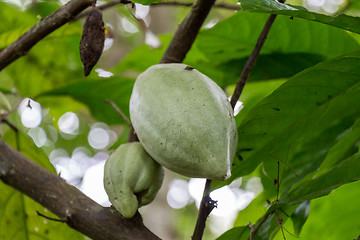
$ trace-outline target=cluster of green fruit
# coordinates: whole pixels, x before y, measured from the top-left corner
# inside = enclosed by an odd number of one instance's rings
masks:
[[[225,180],[231,176],[231,166],[237,144],[237,130],[232,107],[222,89],[209,78],[198,71],[183,64],[160,64],[151,67],[139,75],[135,83],[130,101],[130,115],[132,123],[140,142],[127,143],[122,145],[110,156],[105,165],[104,180],[105,189],[113,206],[125,217],[129,218],[133,217],[139,207],[150,203],[155,197],[162,184],[163,176],[163,166],[177,173],[190,177],[207,178],[213,180]]]

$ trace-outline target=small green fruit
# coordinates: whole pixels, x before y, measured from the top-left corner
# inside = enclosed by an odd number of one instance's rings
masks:
[[[112,154],[106,162],[104,170],[104,187],[111,203],[124,217],[129,218],[133,217],[139,207],[149,204],[155,197],[162,184],[164,174],[162,167],[147,154],[139,142],[131,142],[133,143],[121,144]]]
[[[165,167],[184,176],[206,178],[214,180],[224,180],[231,176],[231,167],[237,144],[237,130],[232,108],[223,90],[209,78],[198,71],[183,64],[160,64],[151,67],[138,76],[134,86],[130,102],[130,115],[133,126],[142,145],[152,158]]]

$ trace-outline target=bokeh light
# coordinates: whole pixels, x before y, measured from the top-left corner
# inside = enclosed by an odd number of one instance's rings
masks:
[[[133,34],[138,32],[139,30],[134,24],[125,17],[122,17],[121,20],[121,25],[125,32]]]
[[[311,11],[314,11],[319,12],[323,11],[329,14],[333,14],[340,10],[340,6],[344,4],[345,0],[303,0],[303,5],[308,9]]]
[[[102,77],[107,78],[113,76],[114,74],[108,71],[104,70],[100,68],[98,68],[94,71],[97,72],[99,77]]]
[[[68,135],[72,135],[74,136],[78,135],[79,129],[79,119],[75,113],[71,112],[67,112],[61,116],[58,121],[58,125],[61,132],[62,133],[64,133]]]
[[[47,140],[47,136],[46,133],[43,128],[37,127],[35,128],[33,128],[28,131],[28,135],[32,138],[34,142],[37,147],[41,147],[45,144]]]
[[[146,44],[152,48],[157,48],[161,47],[161,42],[155,34],[148,30],[145,33],[145,44]]]
[[[148,6],[143,5],[141,4],[135,3],[135,17],[141,19],[142,19],[148,16],[148,15],[150,11],[150,7]]]
[[[37,102],[36,102],[29,98],[25,98],[20,104],[18,108],[18,111],[21,118],[21,121],[24,126],[28,128],[34,128],[39,126],[42,120],[42,110],[41,105]]]
[[[92,199],[99,204],[103,205],[104,206],[109,206],[111,205],[109,201],[103,185],[104,169],[105,161],[101,161],[95,165],[89,168],[88,168],[83,177],[83,180],[80,189],[83,193]]]
[[[114,131],[110,130],[108,126],[104,123],[99,122],[92,125],[91,129],[88,135],[88,141],[91,147],[98,150],[107,148],[109,146],[116,141],[117,137],[116,133]]]
[[[184,180],[180,179],[173,179],[169,186],[169,190],[167,194],[167,201],[170,206],[175,209],[183,208],[184,207],[189,203],[190,197],[188,190],[188,182]]]

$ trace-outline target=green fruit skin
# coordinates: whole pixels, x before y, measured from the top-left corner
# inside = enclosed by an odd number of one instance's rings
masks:
[[[238,140],[237,130],[232,108],[223,90],[209,78],[196,70],[188,67],[183,64],[159,64],[151,67],[139,75],[135,83],[130,101],[130,115],[133,126],[142,145],[152,158],[163,166],[177,173],[190,177],[207,178],[213,180],[224,180],[230,177],[232,164]]]
[[[104,187],[111,203],[125,218],[132,218],[139,207],[146,205],[153,201],[162,184],[164,174],[162,167],[147,154],[139,142],[133,142],[120,145],[111,155],[105,164],[104,171]]]

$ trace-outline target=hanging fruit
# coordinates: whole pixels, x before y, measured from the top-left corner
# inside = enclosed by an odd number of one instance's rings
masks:
[[[173,171],[186,176],[206,178],[214,180],[223,180],[229,178],[231,174],[231,167],[238,141],[236,125],[232,108],[223,90],[209,78],[195,69],[183,64],[160,64],[151,67],[138,76],[134,86],[130,102],[130,115],[133,126],[140,141],[144,148],[154,160],[163,166]]]

